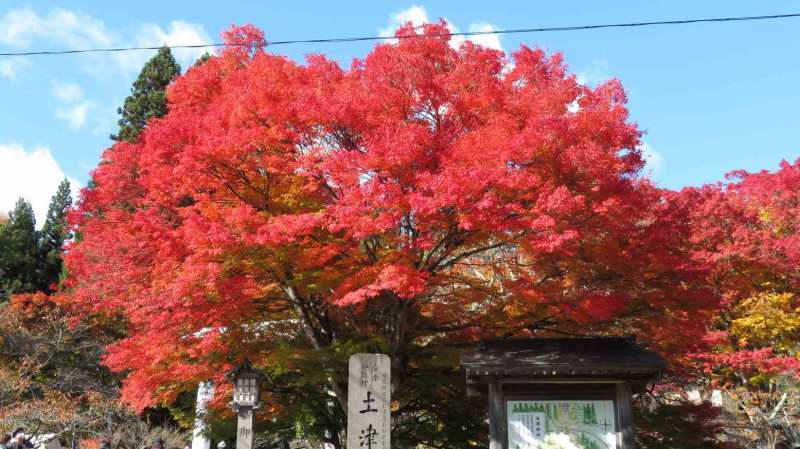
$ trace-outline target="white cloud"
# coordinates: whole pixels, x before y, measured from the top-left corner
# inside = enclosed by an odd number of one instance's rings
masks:
[[[653,149],[651,146],[646,143],[642,143],[641,148],[642,155],[645,161],[645,165],[644,170],[645,174],[652,178],[659,174],[663,166],[663,158],[662,154]]]
[[[383,28],[379,30],[380,36],[389,37],[394,36],[396,29],[410,21],[413,26],[417,27],[431,21],[428,18],[427,12],[423,6],[414,5],[406,9],[401,10],[393,14],[390,18],[387,27]]]
[[[207,44],[212,42],[202,25],[176,20],[170,22],[166,30],[156,23],[147,23],[141,26],[133,44],[138,47],[147,47],[185,45],[200,45]],[[114,56],[117,63],[128,72],[138,73],[146,61],[153,57],[153,52],[138,51],[116,53]],[[184,69],[209,50],[208,48],[182,48],[172,50],[174,56]]]
[[[13,57],[9,58],[0,60],[0,75],[7,78],[12,79],[16,77],[19,72],[31,65],[31,63],[29,59],[21,57]]]
[[[14,143],[0,144],[0,211],[6,213],[12,209],[20,196],[31,202],[39,227],[43,224],[51,198],[55,193],[59,184],[66,176],[69,180],[73,191],[73,199],[77,198],[77,193],[80,187],[76,179],[68,178],[53,157],[49,149],[45,147],[36,147],[29,151],[21,145]]]
[[[59,8],[52,10],[47,15],[41,15],[28,6],[11,10],[0,17],[0,43],[18,47],[29,47],[36,39],[41,39],[71,48],[102,46],[110,46],[114,40],[112,35],[103,22],[90,16]]]
[[[469,40],[484,47],[502,51],[503,49],[501,44],[499,35],[495,34],[483,34],[485,35],[470,36]],[[490,32],[498,30],[494,25],[486,22],[471,23],[468,30],[471,32]]]
[[[74,102],[82,100],[84,96],[83,90],[76,84],[72,83],[64,84],[57,80],[52,80],[51,84],[52,86],[52,92],[55,97],[65,102]]]
[[[461,46],[461,44],[467,40],[466,36],[462,36],[451,36],[450,42],[450,46],[457,49]],[[460,29],[448,21],[446,21],[448,30],[451,34],[458,33],[460,32]]]
[[[54,113],[57,118],[66,121],[70,129],[74,131],[79,129],[86,125],[88,113],[92,106],[92,103],[87,101],[84,101],[70,106],[57,108]]]
[[[108,28],[103,21],[92,16],[61,8],[54,9],[43,15],[29,7],[22,7],[11,10],[0,16],[0,43],[19,48],[29,48],[36,44],[44,49],[75,49],[141,46],[147,47],[166,45],[193,45],[210,43],[211,40],[202,25],[179,20],[170,21],[165,30],[157,23],[145,23],[138,26],[132,34],[134,38],[125,38],[123,34]],[[126,74],[138,73],[142,66],[152,55],[152,51],[131,51],[115,53],[110,55],[90,54],[80,58],[85,69],[93,74],[105,74],[104,70],[110,63],[120,69]],[[175,58],[184,66],[191,64],[207,50],[202,48],[174,49]],[[0,63],[0,75],[11,77],[8,73],[14,73],[12,68]]]
[[[161,27],[155,24],[147,24],[142,27],[139,44],[142,45],[151,45],[155,44],[160,45],[200,45],[212,43],[203,26],[198,24],[177,20],[170,22],[167,31],[162,30]],[[209,50],[205,48],[185,48],[173,50],[175,57],[180,60],[189,60],[193,63],[198,58]]]
[[[133,33],[119,33],[106,27],[103,21],[91,16],[61,8],[53,9],[45,14],[28,7],[20,7],[0,15],[0,43],[16,48],[57,49],[77,49],[123,47],[156,47],[164,45],[197,45],[210,43],[211,40],[202,25],[180,20],[170,21],[164,29],[157,23],[138,24]],[[115,121],[108,118],[116,115],[116,109],[110,109],[110,114],[100,107],[100,102],[89,100],[78,85],[52,82],[52,94],[58,101],[52,110],[55,117],[66,122],[71,130],[81,129],[92,123],[92,133],[109,133]],[[80,55],[74,60],[86,71],[94,76],[105,77],[114,76],[127,85],[156,51],[130,51],[107,54],[96,53]],[[0,77],[15,78],[21,70],[33,65],[32,59],[24,58],[0,59]],[[184,68],[194,63],[197,58],[208,50],[204,48],[174,49],[173,53],[177,60]],[[123,37],[127,34],[133,37]]]
[[[431,22],[425,8],[419,5],[413,5],[411,7],[398,11],[391,15],[388,21],[387,26],[379,30],[379,35],[386,37],[394,36],[396,30],[401,26],[409,22],[415,27]],[[463,36],[451,36],[450,45],[457,49],[465,40],[469,40],[477,44],[493,49],[502,50],[502,46],[498,35],[482,35],[465,37]],[[469,25],[469,32],[484,32],[493,31],[497,29],[494,25],[486,22],[476,22]],[[460,29],[444,17],[449,33],[459,33]],[[390,42],[396,42],[396,40],[390,40]]]
[[[66,121],[71,130],[78,130],[86,125],[89,112],[97,105],[94,102],[84,99],[84,93],[78,84],[70,83],[63,83],[57,80],[52,80],[52,93],[55,98],[59,100],[60,104],[54,111],[56,118]]]
[[[608,61],[604,60],[595,60],[587,69],[576,71],[576,81],[580,84],[584,85],[595,86],[612,78],[609,66]]]

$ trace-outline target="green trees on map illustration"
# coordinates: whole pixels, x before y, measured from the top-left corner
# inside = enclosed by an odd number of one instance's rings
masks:
[[[600,449],[600,446],[598,446],[597,442],[589,438],[584,434],[582,433],[579,438],[578,444],[580,448],[585,449]]]
[[[598,426],[599,419],[596,404],[590,402],[582,404],[564,402],[560,403],[524,402],[518,402],[513,404],[511,412],[515,414],[534,413],[544,413],[544,431],[546,435],[559,432],[565,432],[571,435],[570,439],[581,449],[605,449],[609,447],[590,433],[586,433],[586,429],[579,429],[580,426]],[[546,437],[544,447],[549,447]]]
[[[589,425],[597,425],[597,415],[594,404],[591,403],[584,406],[583,415],[583,423]]]
[[[511,413],[525,413],[542,412],[546,412],[544,404],[536,403],[532,404],[528,403],[515,403]],[[549,403],[547,406],[549,407]]]
[[[517,403],[513,405],[512,413],[544,413],[548,419],[552,419],[557,421],[561,419],[562,408],[558,405],[537,403]],[[594,404],[590,403],[582,406],[582,423],[588,425],[597,425],[597,412]],[[569,404],[565,411],[569,414],[571,421],[576,422],[578,421],[579,406],[573,404]]]

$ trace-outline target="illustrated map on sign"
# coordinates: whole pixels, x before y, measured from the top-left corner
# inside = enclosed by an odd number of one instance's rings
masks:
[[[615,413],[612,400],[562,400],[558,401],[536,400],[522,400],[518,401],[507,401],[508,431],[508,449],[617,449]]]

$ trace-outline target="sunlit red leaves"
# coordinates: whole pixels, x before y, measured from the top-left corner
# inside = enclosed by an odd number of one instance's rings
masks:
[[[720,375],[727,381],[737,383],[750,378],[753,387],[775,375],[788,372],[797,373],[800,363],[796,357],[796,325],[799,315],[793,299],[800,285],[797,268],[800,263],[800,234],[798,228],[800,213],[800,163],[783,163],[778,171],[753,173],[738,171],[730,174],[730,183],[683,190],[676,199],[692,206],[690,220],[693,230],[693,260],[710,267],[710,282],[724,301],[724,308],[706,339],[705,350],[695,355],[704,370]]]
[[[385,316],[401,302],[409,304],[408,321],[418,327],[404,330],[401,338],[425,342],[554,331],[643,332],[678,317],[674,310],[700,311],[712,305],[698,280],[702,272],[687,256],[686,208],[665,200],[667,195],[636,175],[644,163],[638,149],[640,132],[628,119],[624,91],[616,80],[592,88],[578,84],[558,56],[523,47],[510,56],[466,42],[458,51],[450,46],[443,23],[416,29],[407,25],[400,34],[423,33],[423,37],[380,45],[346,70],[316,54],[305,65],[262,51],[263,35],[252,27],[234,28],[225,35],[233,45],[177,79],[169,89],[169,114],[150,123],[137,144],[119,143],[106,151],[73,221],[81,236],[67,251],[69,305],[86,313],[120,313],[128,327],[128,338],[109,348],[107,363],[117,371],[129,371],[123,397],[138,407],[169,399],[189,384],[220,374],[233,357],[262,356],[258,348],[299,330],[303,317],[297,296],[323,308],[340,336],[382,330],[381,322],[358,327],[351,323]],[[340,320],[338,307],[358,316]]]
[[[337,293],[342,296],[335,301],[339,305],[349,305],[362,302],[370,298],[378,296],[381,292],[386,290],[396,292],[400,298],[412,298],[425,292],[428,273],[421,272],[406,264],[398,263],[391,263],[377,268],[360,273],[366,277],[364,285],[360,287],[347,282],[343,283]]]
[[[14,313],[19,314],[19,318],[29,320],[46,317],[48,314],[52,314],[56,309],[56,305],[50,296],[43,292],[21,294],[12,296],[11,301],[11,309]]]
[[[775,354],[772,348],[767,347],[756,349],[741,349],[728,352],[698,354],[693,356],[701,365],[705,373],[709,375],[715,374],[724,376],[730,383],[752,382],[754,387],[761,382],[777,375],[800,372],[800,360],[793,356]]]

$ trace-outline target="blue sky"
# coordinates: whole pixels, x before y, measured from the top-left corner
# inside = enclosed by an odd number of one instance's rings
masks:
[[[628,92],[632,118],[646,133],[644,140],[650,159],[648,170],[659,185],[673,189],[722,180],[724,173],[736,169],[775,169],[782,158],[792,161],[800,157],[800,140],[797,123],[800,100],[800,18],[777,21],[690,25],[511,35],[485,39],[481,42],[511,51],[521,44],[562,52],[570,69],[590,85],[614,76],[622,81]],[[491,28],[499,29],[800,12],[800,1],[648,1],[434,1],[418,2],[276,1],[140,1],[132,2],[82,1],[57,2],[0,0],[0,51],[68,49],[115,46],[196,43],[219,40],[219,33],[232,24],[253,23],[264,30],[269,40],[375,35],[389,30],[402,20],[434,20],[443,17],[461,31]],[[122,103],[139,68],[153,53],[135,52],[111,55],[76,55],[0,58],[0,210],[9,210],[20,194],[33,202],[40,220],[60,178],[66,176],[82,186],[115,129],[116,107]],[[307,53],[323,53],[345,65],[368,52],[374,43],[280,45],[271,50],[301,60]],[[198,51],[177,51],[179,61],[185,68],[198,55]]]

